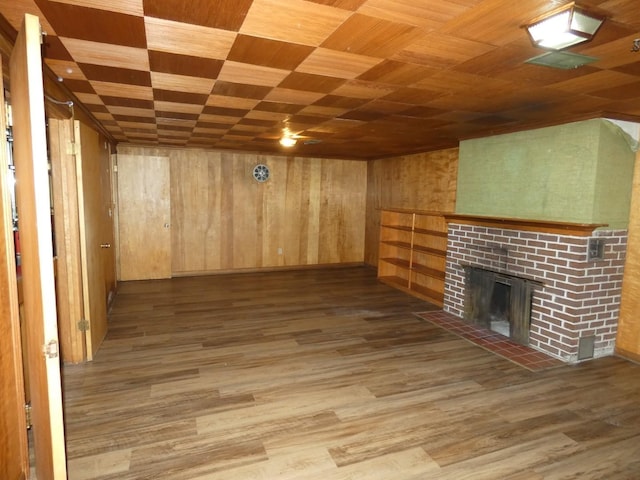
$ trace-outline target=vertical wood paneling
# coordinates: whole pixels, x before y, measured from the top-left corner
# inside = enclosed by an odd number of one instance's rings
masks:
[[[640,310],[640,152],[637,152],[632,190],[632,194],[628,232],[628,240],[622,289],[620,313],[616,343],[616,349],[620,354],[636,360],[640,360],[640,322],[637,315]]]
[[[343,263],[361,263],[364,257],[364,219],[367,164],[359,161],[316,159],[190,149],[145,149],[141,147],[120,147],[120,154],[130,154],[132,149],[139,155],[163,155],[171,159],[171,259],[172,275],[185,275],[220,271]],[[257,183],[251,174],[256,164],[267,164],[272,174],[267,182]]]
[[[198,270],[202,268],[201,261],[206,256],[207,248],[210,243],[209,232],[208,212],[210,208],[216,206],[209,203],[209,163],[204,152],[194,152],[189,161],[188,168],[182,168],[181,163],[186,162],[180,152],[171,152],[170,158],[171,166],[171,179],[172,257],[172,271],[182,268],[188,270]],[[179,224],[189,228],[195,225],[201,225],[204,233],[204,238],[199,238],[194,235],[176,235],[172,233],[178,229]],[[200,205],[207,206],[201,209]]]
[[[378,261],[378,246],[380,215],[380,208],[396,208],[442,212],[453,212],[455,208],[458,155],[458,148],[444,150],[388,159],[378,160],[369,163],[367,193],[365,262],[375,266]]]
[[[232,182],[233,194],[232,214],[234,239],[233,268],[250,268],[262,266],[261,262],[262,242],[262,198],[264,194],[264,184],[260,184],[252,179],[251,174],[253,168],[258,161],[254,155],[252,159],[247,154],[235,154],[232,159],[233,163],[233,178]],[[224,183],[218,187],[224,188]]]
[[[320,226],[320,234],[319,263],[352,262],[358,260],[352,255],[364,242],[364,233],[365,219],[363,214],[366,208],[366,165],[361,162],[337,162],[329,160],[322,160],[322,167]]]

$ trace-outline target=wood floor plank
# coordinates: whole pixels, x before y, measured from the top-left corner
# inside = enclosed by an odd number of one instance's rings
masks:
[[[93,363],[63,367],[65,420],[70,480],[216,480],[220,479],[295,480],[477,480],[640,479],[640,365],[613,357],[533,373],[462,339],[415,315],[437,307],[377,282],[375,270],[364,266],[276,272],[260,272],[121,283],[109,320],[109,332]]]

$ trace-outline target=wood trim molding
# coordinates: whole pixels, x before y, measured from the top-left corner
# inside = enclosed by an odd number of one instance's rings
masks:
[[[453,215],[453,213],[447,213],[440,211],[422,210],[407,208],[380,207],[376,207],[378,211],[387,211],[400,213],[411,214],[413,213],[421,215],[442,216]]]
[[[595,224],[564,222],[502,217],[495,217],[471,215],[459,214],[443,214],[447,223],[452,223],[481,226],[526,231],[530,231],[586,237],[591,235],[596,228],[608,226],[605,224]]]

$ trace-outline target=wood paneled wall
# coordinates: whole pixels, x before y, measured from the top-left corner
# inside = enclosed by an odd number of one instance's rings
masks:
[[[367,194],[365,263],[377,266],[380,217],[380,208],[395,208],[444,212],[451,212],[455,211],[456,188],[458,161],[458,148],[444,150],[369,162]]]
[[[119,145],[118,155],[165,155],[170,158],[171,246],[171,271],[174,276],[234,270],[345,263],[361,263],[364,259],[365,216],[367,179],[367,163],[358,161],[291,157],[193,149],[162,149]],[[258,164],[265,164],[270,168],[271,176],[267,182],[259,183],[252,178],[253,167]]]
[[[633,182],[628,232],[628,240],[621,300],[621,306],[616,343],[616,349],[619,354],[640,362],[640,321],[638,315],[640,308],[640,152],[637,152]]]

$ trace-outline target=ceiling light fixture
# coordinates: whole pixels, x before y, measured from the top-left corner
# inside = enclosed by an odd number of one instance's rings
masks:
[[[279,141],[279,142],[283,147],[288,148],[295,146],[297,142],[297,140],[290,136],[286,135],[282,137],[281,137]]]
[[[591,40],[604,21],[604,17],[587,11],[583,8],[576,5],[574,1],[564,6],[535,19],[525,26],[534,45],[541,48],[556,50],[560,50]]]
[[[297,141],[294,135],[289,129],[290,128],[286,127],[283,130],[283,134],[279,141],[279,142],[282,146],[286,148],[290,148],[296,145]]]

